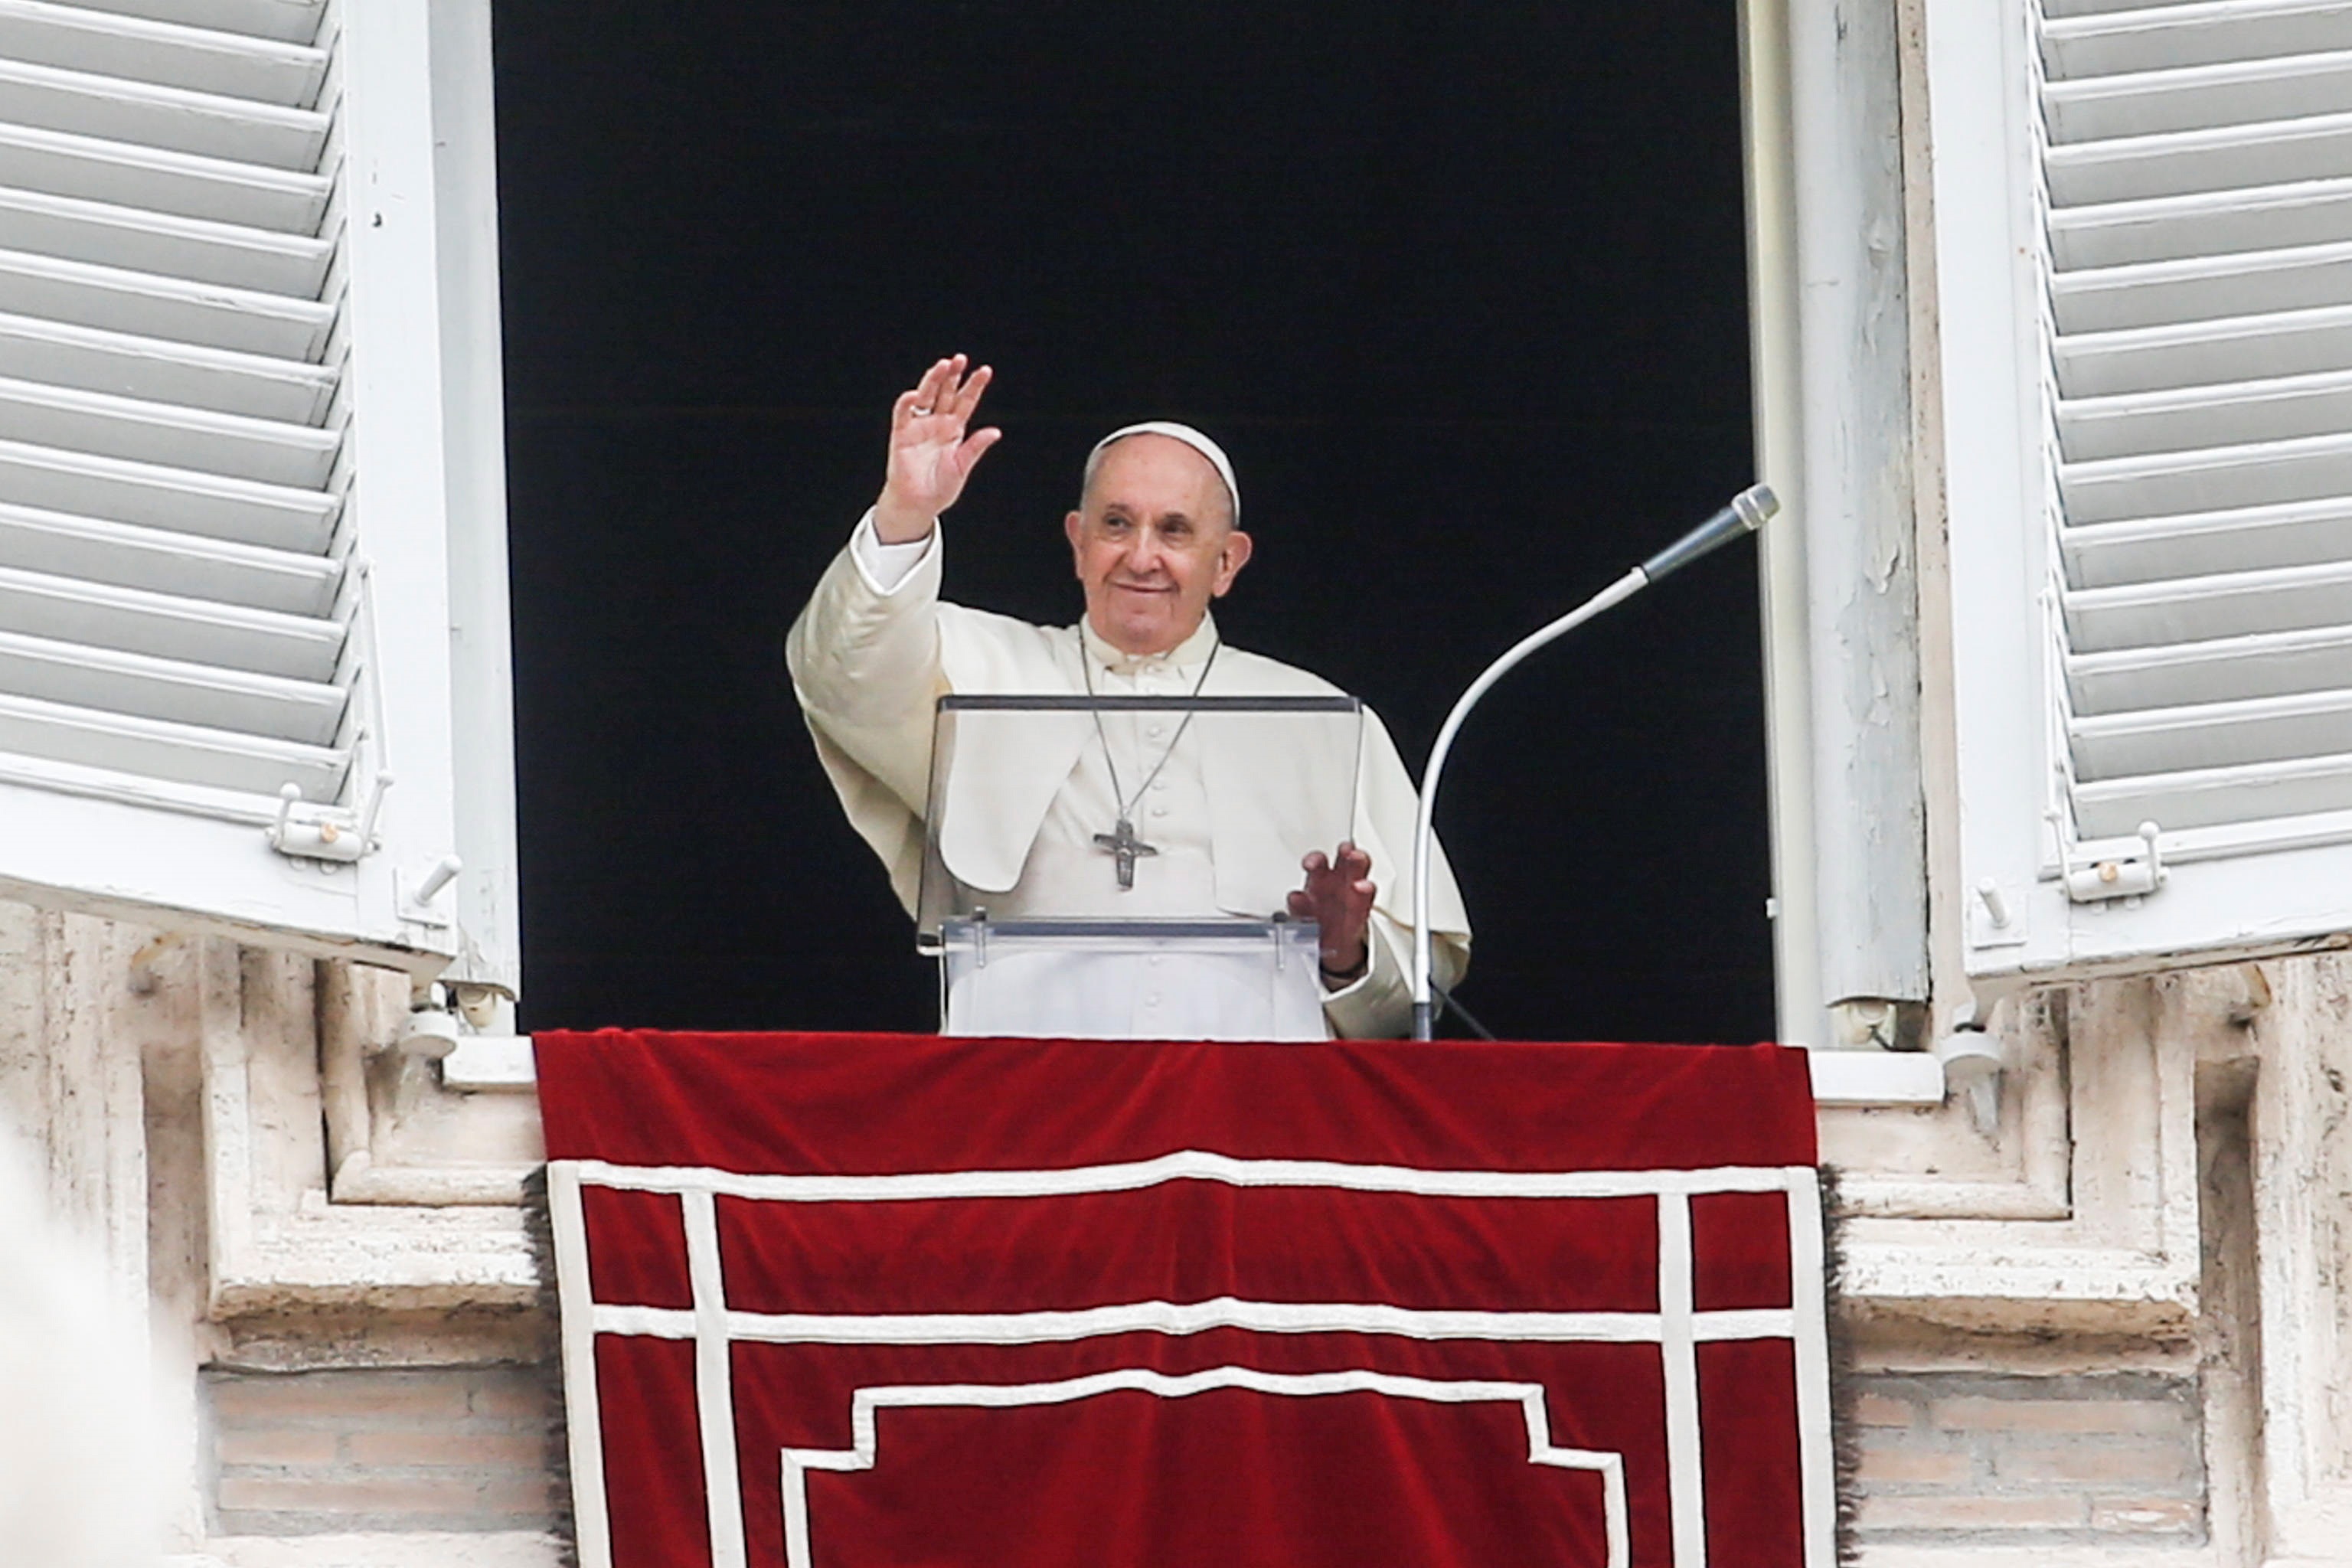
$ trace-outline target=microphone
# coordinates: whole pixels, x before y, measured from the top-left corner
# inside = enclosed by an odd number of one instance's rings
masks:
[[[1651,584],[1737,538],[1757,531],[1779,510],[1780,503],[1769,486],[1759,484],[1738,493],[1728,505],[1670,545],[1645,560],[1639,568]]]
[[[1434,803],[1444,766],[1458,730],[1471,709],[1502,676],[1536,651],[1646,587],[1737,538],[1755,531],[1780,510],[1776,495],[1767,485],[1758,484],[1739,492],[1726,507],[1574,609],[1513,645],[1478,677],[1457,700],[1441,728],[1425,770],[1419,799],[1413,850],[1414,952],[1412,971],[1414,1039],[1433,1039],[1435,1016],[1432,968],[1433,938],[1430,927],[1430,888]]]

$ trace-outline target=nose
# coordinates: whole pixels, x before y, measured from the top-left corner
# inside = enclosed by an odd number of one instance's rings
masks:
[[[1157,531],[1150,528],[1140,528],[1136,531],[1129,542],[1125,556],[1125,564],[1129,575],[1138,578],[1152,576],[1162,568],[1163,551]]]

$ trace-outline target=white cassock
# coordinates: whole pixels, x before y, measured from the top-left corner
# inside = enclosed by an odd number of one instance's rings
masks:
[[[1337,689],[1307,672],[1218,643],[1213,619],[1168,654],[1130,658],[1084,626],[1049,628],[940,601],[944,547],[940,528],[922,542],[886,547],[874,536],[870,511],[824,574],[787,637],[787,664],[821,759],[852,824],[886,865],[902,905],[914,911],[922,873],[937,699],[964,694],[1147,696],[1339,696]],[[1266,823],[1265,803],[1282,793],[1258,784],[1210,726],[1178,735],[1179,717],[1148,713],[1107,715],[1099,735],[1087,718],[1058,723],[1059,740],[1002,756],[967,784],[960,755],[954,833],[941,847],[957,879],[989,893],[990,913],[1266,919],[1304,879],[1296,851]],[[1329,1032],[1349,1037],[1401,1036],[1410,1027],[1410,855],[1417,796],[1386,728],[1367,710],[1357,760],[1352,840],[1370,857],[1379,890],[1370,921],[1367,973],[1322,999]],[[1031,1032],[1188,1038],[1230,1037],[1213,974],[1185,982],[1138,970],[1124,973],[1108,1010],[1129,1025],[1091,1030],[1045,1024]],[[1443,849],[1433,853],[1434,974],[1449,987],[1466,966],[1470,932]],[[1136,863],[1133,889],[1118,888],[1111,858],[1095,841],[1120,815],[1114,768],[1138,832],[1157,852]],[[1085,1016],[1106,1016],[1100,983],[1086,987]]]

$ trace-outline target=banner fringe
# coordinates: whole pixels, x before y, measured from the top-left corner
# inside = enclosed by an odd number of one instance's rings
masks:
[[[1854,1335],[1843,1299],[1844,1284],[1843,1215],[1839,1194],[1841,1174],[1837,1167],[1825,1163],[1818,1167],[1823,1227],[1824,1297],[1831,1385],[1832,1424],[1836,1504],[1836,1560],[1841,1568],[1854,1568],[1861,1555],[1857,1533],[1860,1501],[1859,1468],[1862,1457],[1856,1413],[1861,1392],[1855,1366]]]
[[[551,1412],[547,1433],[546,1465],[554,1483],[550,1492],[554,1517],[549,1528],[558,1542],[560,1568],[579,1568],[575,1519],[569,1465],[568,1418],[566,1409],[560,1332],[555,1352],[542,1365],[548,1407]],[[558,1325],[561,1320],[551,1206],[548,1196],[546,1166],[542,1163],[523,1179],[521,1195],[523,1223],[538,1284],[534,1310],[544,1323]]]

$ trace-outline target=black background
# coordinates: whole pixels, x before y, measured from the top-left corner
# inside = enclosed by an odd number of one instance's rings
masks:
[[[1233,452],[1258,554],[1218,619],[1234,643],[1308,667],[1375,703],[1415,771],[1450,700],[1491,656],[1700,519],[1751,479],[1735,10],[1727,0],[1423,6],[901,3],[709,5],[500,0],[496,25],[528,1026],[930,1027],[936,995],[878,866],[842,819],[790,697],[779,657],[782,629],[877,486],[888,402],[934,356],[961,349],[998,367],[986,416],[1007,431],[950,521],[950,592],[963,602],[1063,625],[1080,611],[1058,525],[1090,442],[1135,417],[1194,421]],[[1772,1031],[1759,651],[1753,545],[1741,543],[1577,635],[1499,687],[1458,743],[1439,818],[1479,933],[1465,1000],[1507,1037],[1753,1040]]]

